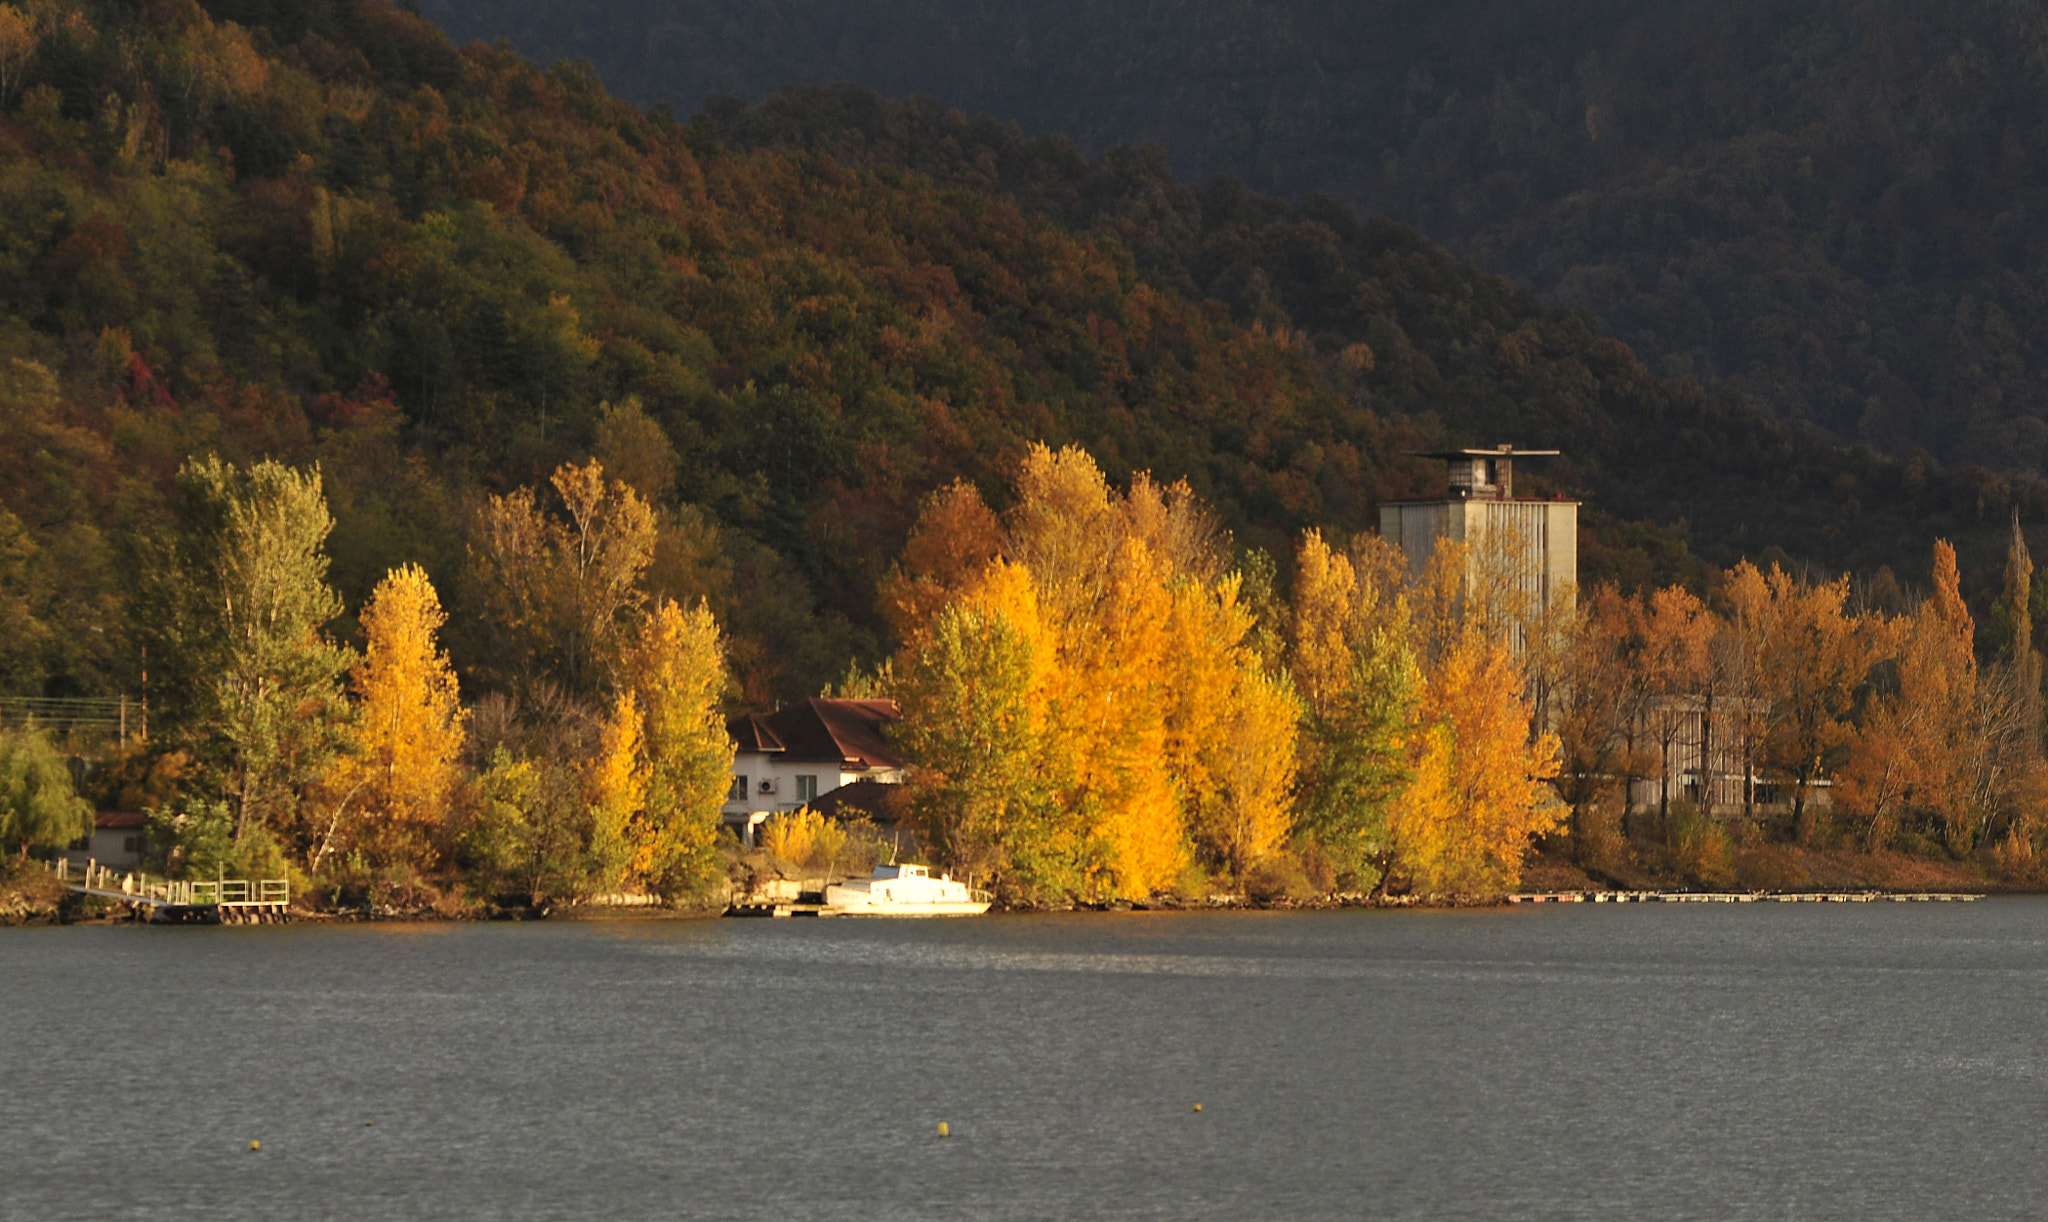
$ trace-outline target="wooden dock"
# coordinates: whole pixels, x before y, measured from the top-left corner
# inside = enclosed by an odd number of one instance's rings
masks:
[[[736,901],[729,905],[724,914],[728,917],[758,918],[818,917],[837,914],[838,909],[829,909],[821,902],[761,900],[757,901]]]
[[[1875,892],[1748,892],[1726,893],[1632,891],[1587,891],[1513,894],[1506,898],[1512,904],[1571,903],[1759,903],[1972,902],[1982,898],[1982,894],[1929,892],[1899,893]]]
[[[59,859],[53,871],[69,891],[127,905],[135,915],[160,924],[251,924],[284,922],[289,916],[289,881],[284,879],[258,880],[234,879],[196,880],[156,880],[143,873],[111,870],[90,860],[75,874],[66,860]]]

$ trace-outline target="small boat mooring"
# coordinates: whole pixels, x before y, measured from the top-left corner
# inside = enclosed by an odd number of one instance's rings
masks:
[[[801,892],[793,899],[758,899],[735,901],[725,915],[739,917],[910,916],[964,916],[985,914],[994,897],[943,875],[934,878],[927,867],[908,864],[886,864],[876,866],[870,878],[833,883],[818,891]]]

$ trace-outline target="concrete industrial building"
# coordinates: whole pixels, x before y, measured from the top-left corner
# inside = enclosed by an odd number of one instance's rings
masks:
[[[1516,498],[1513,489],[1513,462],[1518,458],[1556,456],[1557,450],[1518,450],[1504,444],[1492,449],[1464,449],[1418,453],[1414,456],[1441,459],[1449,464],[1449,496],[1440,500],[1385,503],[1380,508],[1380,535],[1400,548],[1414,574],[1426,567],[1440,539],[1449,538],[1472,546],[1476,562],[1490,546],[1506,546],[1515,581],[1539,608],[1576,589],[1578,502],[1564,499]]]

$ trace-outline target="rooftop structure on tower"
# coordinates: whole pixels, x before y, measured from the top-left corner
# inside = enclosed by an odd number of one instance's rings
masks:
[[[1515,497],[1512,473],[1516,459],[1557,456],[1558,450],[1516,449],[1504,443],[1492,449],[1470,448],[1416,453],[1412,456],[1439,459],[1449,463],[1448,497],[1442,500],[1384,503],[1380,509],[1380,534],[1403,551],[1412,572],[1421,573],[1441,539],[1454,539],[1471,546],[1474,564],[1492,548],[1509,556],[1513,580],[1542,607],[1576,588],[1577,581],[1577,501]]]

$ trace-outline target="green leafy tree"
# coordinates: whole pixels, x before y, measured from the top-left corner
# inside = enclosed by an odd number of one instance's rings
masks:
[[[93,806],[78,795],[65,760],[40,732],[31,729],[0,729],[0,845],[24,858],[31,849],[63,847],[93,831]]]
[[[1019,901],[1086,893],[1105,850],[1088,832],[1092,809],[1070,809],[1058,800],[1061,752],[1055,747],[1055,712],[1049,705],[1050,645],[1022,570],[1004,567],[983,593],[940,610],[929,632],[899,667],[895,692],[904,716],[896,731],[907,756],[915,762],[905,793],[911,817],[955,870],[989,881],[1006,897]]]
[[[150,845],[169,877],[205,879],[241,875],[237,865],[233,814],[225,802],[194,799],[147,811]]]
[[[494,751],[477,781],[476,816],[462,843],[474,883],[487,894],[514,899],[536,908],[582,894],[587,882],[592,824],[582,776],[572,764],[551,758],[521,758],[502,746]]]
[[[38,615],[32,584],[40,574],[36,561],[38,549],[21,520],[0,506],[0,691],[34,691],[41,686],[44,647],[51,631]]]
[[[1391,804],[1400,798],[1412,776],[1409,745],[1414,730],[1421,678],[1412,650],[1398,630],[1378,630],[1351,661],[1345,681],[1305,717],[1306,758],[1313,762],[1302,775],[1299,797],[1301,829],[1315,842],[1342,882],[1361,890],[1371,890],[1383,879],[1392,847],[1388,817]]]
[[[288,837],[296,834],[302,792],[339,749],[345,707],[340,683],[354,656],[327,636],[326,625],[342,611],[341,599],[328,584],[325,542],[332,527],[317,468],[300,471],[266,459],[245,470],[210,456],[187,462],[178,475],[183,530],[157,554],[160,563],[149,585],[162,687],[171,698],[172,720],[180,737],[212,765],[214,780],[234,811],[236,840],[265,825]]]
[[[1335,870],[1341,884],[1369,891],[1384,878],[1392,848],[1388,811],[1411,781],[1411,743],[1421,691],[1419,665],[1411,639],[1409,610],[1399,591],[1400,558],[1377,540],[1365,540],[1354,556],[1332,551],[1318,531],[1305,534],[1298,549],[1288,659],[1305,704],[1301,776],[1298,789],[1299,828]]]

